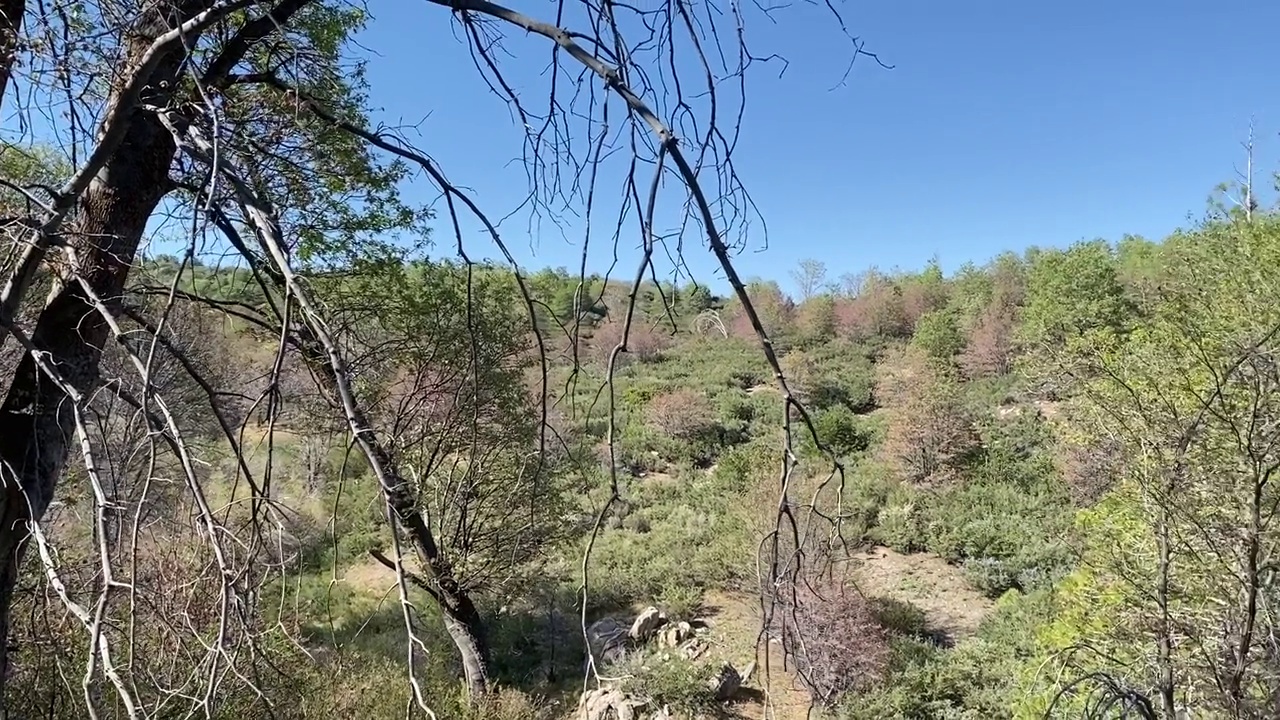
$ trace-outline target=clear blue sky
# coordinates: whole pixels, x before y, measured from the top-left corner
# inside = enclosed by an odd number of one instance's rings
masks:
[[[1159,237],[1187,222],[1188,213],[1200,214],[1212,185],[1231,177],[1251,115],[1256,117],[1262,181],[1269,186],[1280,132],[1280,94],[1272,57],[1280,3],[1259,1],[1221,5],[1206,1],[916,2],[858,2],[839,5],[852,32],[895,68],[887,71],[860,60],[844,86],[837,88],[850,48],[822,11],[801,4],[783,12],[776,26],[755,18],[748,29],[757,54],[779,53],[791,61],[785,76],[762,66],[749,77],[747,113],[735,163],[769,224],[769,250],[742,253],[736,261],[742,274],[775,278],[788,285],[787,270],[803,257],[822,258],[834,275],[871,266],[917,268],[936,255],[949,270],[968,260],[982,261],[1003,250],[1133,233]],[[360,41],[380,55],[369,67],[380,120],[422,123],[419,141],[458,182],[469,185],[484,205],[502,216],[524,196],[525,178],[518,165],[521,137],[504,106],[479,81],[456,26],[439,7],[408,1],[371,3],[375,18]],[[532,239],[519,217],[502,228],[525,264],[576,266],[580,245],[575,225],[568,240],[545,226]],[[517,36],[505,65],[535,106],[544,105],[546,44]],[[702,246],[688,249],[698,279],[715,283],[709,255]],[[554,3],[519,3],[529,13],[550,17]],[[601,244],[591,269],[604,270],[611,252]],[[478,234],[472,241],[480,255],[493,255]],[[623,257],[636,257],[629,241]]]

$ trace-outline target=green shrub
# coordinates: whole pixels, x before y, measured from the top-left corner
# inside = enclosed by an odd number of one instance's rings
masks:
[[[656,396],[664,391],[664,386],[654,383],[646,383],[644,384],[629,384],[622,390],[620,398],[622,404],[631,410],[641,410]]]
[[[878,597],[870,599],[870,607],[877,622],[887,630],[895,635],[922,637],[926,634],[926,620],[924,611],[910,603],[887,597]]]
[[[1072,559],[1065,541],[1069,530],[1070,508],[1065,499],[1045,487],[1038,490],[985,480],[935,496],[927,512],[925,543],[928,549],[954,562],[962,562],[971,582],[988,595],[995,597],[1012,588],[1026,591],[1044,586],[1062,576]]]
[[[924,550],[926,546],[924,527],[925,517],[924,512],[928,497],[903,485],[896,485],[888,494],[876,517],[872,537],[878,542],[900,552],[909,553]]]
[[[965,348],[965,339],[960,328],[957,313],[951,309],[941,309],[924,314],[916,322],[912,342],[936,360],[949,361]]]
[[[763,442],[753,442],[730,448],[720,455],[713,477],[729,491],[741,491],[750,486],[757,474],[770,468],[772,463],[776,461],[777,448]]]
[[[648,700],[655,707],[668,707],[680,716],[697,716],[719,710],[718,705],[709,687],[713,669],[712,665],[693,662],[676,653],[664,653],[660,655],[635,655],[623,662],[623,667],[618,669],[627,676],[622,685],[623,691],[629,696]]]
[[[593,583],[617,596],[648,603],[669,588],[698,588],[731,586],[746,579],[750,573],[753,547],[743,521],[724,509],[699,509],[686,505],[649,508],[644,511],[650,525],[649,533],[639,534],[620,529],[606,531],[597,539],[592,558]]]
[[[965,720],[1014,717],[1013,709],[1023,692],[1020,684],[1028,674],[1034,675],[1037,664],[1035,639],[1037,630],[1050,615],[1051,607],[1048,594],[1024,595],[1013,593],[1001,599],[995,612],[985,620],[977,636],[966,639],[949,651],[919,638],[907,636],[894,639],[890,675],[886,682],[872,690],[848,696],[837,717],[852,720],[877,720],[881,718],[941,718]]]
[[[696,587],[687,587],[671,586],[661,591],[656,599],[656,604],[667,616],[671,621],[691,621],[696,619],[703,606],[703,591]]]
[[[838,405],[816,412],[813,417],[814,428],[824,444],[839,457],[844,457],[867,450],[871,441],[871,433],[863,427],[859,417],[846,406]],[[817,454],[817,447],[810,432],[805,428],[801,427],[797,429],[801,437],[801,448],[808,454]]]

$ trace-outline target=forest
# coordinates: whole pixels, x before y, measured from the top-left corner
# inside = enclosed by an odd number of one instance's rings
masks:
[[[564,720],[1118,718],[1268,718],[1280,716],[1279,556],[1280,377],[1280,209],[1257,199],[1251,145],[1246,175],[1212,190],[1205,211],[1166,238],[1122,237],[1016,249],[954,270],[845,267],[810,258],[775,278],[739,275],[751,197],[733,168],[732,87],[757,57],[732,43],[746,11],[680,3],[661,11],[586,2],[541,20],[484,0],[421,3],[455,28],[478,76],[518,116],[533,208],[577,208],[613,232],[614,263],[577,267],[528,266],[510,252],[516,234],[402,132],[372,122],[365,60],[353,54],[368,8],[324,0],[0,1],[0,107],[32,126],[0,141],[0,216],[7,239],[0,302],[0,718],[387,718]],[[551,61],[551,108],[531,106],[504,74],[517,35]],[[593,199],[607,160],[622,157],[620,215],[606,220]],[[714,257],[720,278],[690,278],[680,253]],[[423,205],[404,190],[412,182],[430,183],[439,197]],[[658,229],[674,217],[685,229],[678,245]],[[477,236],[497,247],[499,260],[479,260]],[[855,41],[854,59],[879,60]]]

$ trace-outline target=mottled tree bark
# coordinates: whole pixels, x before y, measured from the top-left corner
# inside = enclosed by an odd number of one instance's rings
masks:
[[[53,497],[56,485],[62,473],[75,425],[65,392],[39,369],[29,352],[21,359],[0,409],[0,639],[0,700],[7,691],[9,618],[15,585],[27,542],[30,519],[41,520]],[[125,136],[120,147],[89,185],[62,240],[74,246],[83,265],[74,270],[86,279],[97,295],[114,303],[120,296],[148,219],[170,187],[169,170],[177,148],[169,132],[150,114],[131,109]],[[98,364],[110,330],[76,282],[61,283],[40,314],[31,337],[32,343],[57,369],[62,379],[86,395],[98,382]],[[159,35],[169,29],[169,22],[156,11],[142,21],[128,40],[128,55],[132,68]],[[171,87],[184,55],[180,45],[156,66],[150,85]],[[153,93],[150,101],[164,101]],[[0,706],[0,718],[7,716]]]
[[[17,58],[18,40],[20,34],[26,5],[25,0],[0,0],[0,107],[3,107],[3,100],[12,76],[14,66]]]

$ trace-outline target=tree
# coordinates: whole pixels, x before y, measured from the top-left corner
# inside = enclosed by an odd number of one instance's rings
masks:
[[[774,282],[756,281],[747,286],[763,330],[774,343],[784,347],[788,341],[794,334],[795,305]],[[747,340],[755,337],[755,328],[741,303],[734,303],[727,312],[731,317],[729,324],[730,334]]]
[[[834,298],[828,295],[818,295],[803,302],[796,309],[796,319],[799,331],[799,341],[806,346],[819,345],[836,338],[837,319],[836,302]]]
[[[964,347],[964,341],[955,312],[944,309],[926,313],[917,321],[912,341],[934,359],[947,362],[951,361]]]
[[[888,354],[881,363],[882,371],[876,387],[876,398],[889,415],[883,447],[886,457],[904,479],[914,483],[935,484],[953,479],[956,472],[978,446],[978,437],[968,413],[960,399],[956,383],[919,349],[911,347]]]
[[[800,295],[801,302],[808,301],[821,291],[826,280],[827,270],[823,262],[813,259],[804,259],[799,262],[798,267],[790,272],[791,276],[795,282]]]
[[[539,331],[570,318],[574,330],[594,312],[591,277],[540,298],[517,266],[496,221],[437,165],[394,130],[372,122],[364,61],[351,52],[351,38],[368,19],[362,8],[327,0],[162,0],[63,7],[9,2],[0,12],[0,100],[12,111],[15,73],[40,95],[35,104],[69,120],[46,124],[70,166],[50,188],[8,178],[34,206],[6,228],[18,253],[0,295],[0,349],[17,353],[0,413],[0,634],[10,635],[24,557],[34,554],[30,577],[62,601],[79,639],[39,652],[84,661],[83,700],[92,716],[112,706],[128,717],[164,713],[251,716],[279,706],[261,686],[281,642],[264,618],[263,589],[291,571],[272,547],[271,528],[282,526],[271,492],[271,470],[251,467],[237,429],[216,421],[241,493],[224,513],[210,504],[204,438],[197,444],[152,371],[156,348],[172,339],[165,329],[178,306],[210,309],[276,343],[244,423],[261,417],[268,446],[291,401],[283,390],[306,369],[325,415],[317,424],[339,424],[377,483],[405,629],[410,688],[421,714],[430,714],[420,678],[419,601],[433,602],[458,653],[472,697],[489,689],[482,618],[473,596],[476,563],[496,556],[452,541],[440,521],[472,512],[433,506],[421,493],[443,487],[463,505],[505,476],[518,494],[541,477],[515,458],[546,458],[542,432],[530,449],[528,409],[510,395],[508,355],[450,333],[452,346],[428,351],[425,332],[457,327],[422,316],[420,265],[434,213],[403,201],[399,188],[417,177],[433,186],[462,269],[467,327],[476,327],[476,272],[468,250],[473,222],[508,262],[528,327],[518,333],[499,316],[506,340],[532,338],[540,364],[547,348]],[[713,124],[706,136],[677,139],[664,116],[725,108],[726,77],[740,77],[746,66],[688,73],[632,51],[652,30],[651,10],[587,7],[579,29],[563,28],[490,3],[432,1],[422,9],[460,23],[463,51],[521,119],[535,215],[591,213],[600,158],[575,157],[568,131],[585,112],[630,136],[626,188],[642,187],[637,168],[657,166],[678,175],[686,198],[647,206],[682,208],[671,226],[700,228],[753,331],[763,325],[730,259],[729,230],[714,206],[747,198],[729,161],[734,133]],[[176,561],[147,578],[109,530],[113,517],[147,508],[145,496],[118,495],[105,483],[88,413],[105,393],[142,423],[149,452],[166,455],[182,489],[186,541],[147,547]],[[183,640],[167,645],[181,682],[159,679],[119,658],[133,651],[136,591],[157,588],[164,572],[175,586],[189,580],[205,589],[206,602],[186,615]],[[549,80],[551,116],[532,118],[494,51],[504,33],[534,36],[561,71],[572,67],[606,83],[609,99],[584,110],[562,95],[578,85]],[[90,488],[96,573],[83,576],[86,595],[68,590],[42,525],[71,473],[80,473]],[[170,286],[133,282],[144,232],[163,214],[183,221],[167,224],[182,252]],[[440,465],[417,451],[428,435],[452,437],[461,408],[473,411],[469,430],[492,454],[446,445],[462,475],[440,475]],[[615,236],[635,222],[646,250],[633,287],[652,274],[657,219],[628,193]],[[194,269],[223,253],[234,257],[249,284],[229,290]],[[739,12],[730,25],[686,27],[698,47],[738,35]],[[169,341],[174,361],[212,399],[228,391],[203,380],[204,369],[181,362],[185,345]],[[425,411],[409,418],[387,410],[389,398]],[[0,683],[9,678],[8,643],[0,643]],[[672,91],[631,84],[660,75]],[[536,400],[546,403],[549,382],[543,365]],[[620,125],[606,109],[618,101],[628,108]],[[103,363],[108,346],[123,353],[118,367]],[[431,352],[451,353],[451,363],[426,362]],[[473,397],[445,403],[444,387]],[[45,704],[34,701],[13,710],[24,717]],[[42,687],[64,700],[69,690],[50,682]],[[696,158],[716,158],[719,172],[712,173]],[[53,281],[47,296],[36,287],[43,275]],[[522,541],[498,521],[505,542]],[[81,127],[85,117],[99,120],[93,133]],[[22,26],[39,29],[25,40],[16,36]],[[777,357],[767,343],[764,352],[777,373]],[[135,375],[132,384],[104,371]],[[18,695],[0,687],[6,704]]]
[[[711,308],[713,303],[713,297],[708,287],[698,284],[692,284],[683,292],[686,307],[694,316]]]
[[[455,265],[417,261],[401,275],[383,270],[374,275],[342,278],[343,287],[325,294],[333,326],[341,329],[344,345],[353,349],[352,357],[368,368],[365,383],[370,389],[372,416],[405,472],[415,479],[415,494],[434,505],[426,516],[461,593],[492,593],[519,585],[530,560],[557,534],[561,503],[552,481],[553,463],[540,451],[538,409],[525,383],[525,372],[536,364],[516,290],[501,277],[472,277]],[[483,619],[469,620],[471,633],[486,647]],[[378,321],[372,324],[362,310],[371,303],[378,309]],[[449,312],[454,308],[468,308],[464,313]]]
[[[1115,334],[1123,330],[1132,313],[1132,306],[1120,281],[1112,250],[1103,240],[1078,243],[1064,251],[1046,251],[1039,254],[1031,265],[1027,283],[1027,298],[1022,320],[1027,343],[1043,347],[1057,347],[1086,336]]]
[[[26,351],[12,375],[0,412],[0,471],[5,487],[0,513],[0,634],[8,635],[14,590],[22,560],[30,543],[30,521],[42,519],[52,500],[71,447],[68,441],[84,423],[75,408],[98,384],[101,349],[112,332],[109,316],[120,297],[148,220],[174,184],[170,176],[178,146],[159,114],[137,108],[144,88],[148,105],[164,108],[190,102],[196,89],[184,80],[193,72],[206,92],[231,90],[233,70],[266,59],[250,53],[304,8],[305,2],[285,3],[266,14],[256,2],[250,10],[235,4],[161,2],[147,5],[109,33],[104,28],[66,29],[79,35],[122,38],[119,47],[86,46],[75,65],[90,65],[97,50],[119,58],[119,67],[100,74],[90,72],[77,76],[76,83],[98,83],[90,77],[111,77],[106,108],[93,152],[39,211],[22,255],[0,294],[0,326],[17,335]],[[29,334],[13,326],[43,260],[58,264],[62,282],[42,308]],[[7,80],[13,69],[13,54],[0,55],[0,75]],[[186,66],[192,45],[203,45],[200,67]],[[6,20],[16,25],[24,10],[11,3],[4,8]],[[6,674],[8,643],[0,645],[0,678]],[[207,32],[216,24],[228,29],[234,15],[238,29],[224,33]],[[59,237],[66,243],[51,255],[50,244]],[[109,663],[105,644],[100,647],[104,664]],[[60,26],[57,16],[41,19]]]
[[[904,338],[910,335],[914,319],[908,315],[901,286],[888,276],[873,269],[863,275],[857,296],[836,306],[837,321],[842,333],[848,338],[861,341],[879,338]]]
[[[1151,688],[1151,705],[1166,719],[1184,712],[1239,718],[1269,715],[1280,690],[1280,679],[1274,671],[1276,619],[1268,609],[1274,595],[1266,562],[1280,547],[1274,524],[1278,497],[1273,478],[1280,465],[1280,409],[1275,400],[1280,383],[1280,317],[1272,301],[1280,283],[1273,269],[1280,260],[1280,227],[1273,216],[1214,223],[1170,239],[1164,246],[1170,260],[1152,316],[1122,342],[1095,353],[1074,426],[1083,445],[1107,450],[1114,483],[1082,518],[1085,564],[1064,587],[1065,611],[1048,634],[1059,646],[1087,644],[1099,652],[1067,661],[1069,678],[1113,674],[1134,687]],[[1063,704],[1082,703],[1079,695],[1068,693]]]
[[[1013,340],[1016,327],[1014,309],[1003,302],[994,299],[975,321],[958,359],[959,366],[968,378],[997,377],[1009,373],[1013,368]]]

